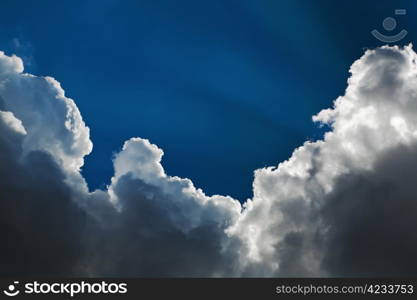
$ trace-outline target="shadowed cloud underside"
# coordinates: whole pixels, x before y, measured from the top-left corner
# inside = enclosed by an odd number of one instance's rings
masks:
[[[386,46],[368,51],[352,65],[345,94],[336,99],[332,108],[322,110],[312,119],[330,127],[323,140],[306,142],[294,151],[290,158],[276,166],[256,170],[253,185],[253,198],[242,204],[232,197],[218,195],[208,196],[188,179],[168,175],[161,164],[163,151],[144,138],[133,138],[125,142],[121,151],[113,157],[114,174],[108,187],[102,190],[89,191],[80,170],[92,148],[89,132],[74,101],[66,96],[58,81],[50,77],[41,77],[24,73],[22,59],[0,52],[0,232],[5,238],[0,254],[0,275],[5,276],[19,275],[112,276],[337,276],[416,275],[417,226],[417,188],[414,183],[417,169],[417,56],[411,45],[403,48]]]

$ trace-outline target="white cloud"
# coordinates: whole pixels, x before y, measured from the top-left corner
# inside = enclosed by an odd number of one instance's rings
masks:
[[[353,64],[346,94],[335,101],[334,108],[321,111],[312,120],[329,124],[332,130],[326,134],[323,141],[307,142],[295,151],[289,160],[280,164],[277,168],[268,168],[257,170],[254,183],[254,199],[248,203],[240,219],[229,231],[244,240],[248,248],[247,259],[249,263],[259,263],[271,274],[276,273],[297,275],[297,272],[307,275],[318,275],[327,274],[322,264],[323,255],[322,246],[315,239],[327,237],[327,231],[338,230],[338,224],[327,224],[327,220],[323,220],[322,210],[333,200],[332,197],[342,192],[337,189],[344,189],[337,183],[344,178],[357,178],[374,170],[389,151],[405,151],[401,146],[414,146],[417,141],[417,80],[416,54],[410,46],[403,49],[384,47],[366,52],[364,56]],[[345,189],[345,201],[350,201],[352,205],[358,201],[374,201],[366,197],[360,197],[355,190]],[[291,263],[286,261],[288,253],[284,249],[291,246],[293,253],[300,251],[296,260]],[[299,237],[297,249],[286,240],[295,234]],[[381,199],[375,205],[386,205],[384,195],[380,195]],[[364,247],[362,251],[378,252],[382,249],[368,249]],[[288,264],[299,265],[292,271]],[[415,234],[410,232],[409,238],[416,238]],[[390,205],[404,205],[404,203],[390,203]],[[372,233],[383,235],[382,226],[381,231]],[[352,212],[340,211],[347,216]],[[386,259],[391,259],[390,254],[386,253]],[[417,217],[417,209],[412,212]],[[400,214],[394,218],[403,218]],[[374,187],[370,186],[369,191]]]
[[[207,197],[201,189],[196,189],[190,180],[166,175],[161,163],[163,151],[145,139],[137,138],[132,138],[124,144],[122,151],[116,155],[114,160],[115,174],[109,187],[109,192],[113,196],[114,202],[119,203],[123,206],[123,197],[119,197],[114,190],[123,186],[122,181],[128,177],[132,186],[124,186],[123,188],[130,192],[137,190],[134,185],[136,180],[142,184],[157,187],[156,191],[145,194],[146,197],[155,204],[162,207],[175,206],[174,210],[168,211],[169,217],[173,218],[173,224],[177,225],[185,232],[193,229],[207,222],[213,222],[224,228],[228,225],[234,223],[240,213],[241,207],[239,202],[229,197],[217,196]]]
[[[2,51],[0,51],[0,58],[1,56],[0,63],[0,76],[3,76],[17,74],[22,73],[24,69],[23,65],[23,61],[18,57],[16,55],[8,56]]]
[[[11,210],[14,217],[22,213],[9,203],[14,198],[24,197],[23,207],[41,199],[50,205],[25,216],[37,236],[43,237],[52,250],[63,245],[69,250],[54,259],[60,262],[55,269],[36,270],[23,265],[20,270],[26,274],[68,273],[81,275],[128,276],[253,276],[392,275],[415,275],[416,265],[414,255],[417,250],[417,239],[414,229],[417,225],[417,189],[413,181],[417,176],[417,76],[416,53],[410,47],[384,47],[368,51],[352,65],[346,93],[335,101],[333,108],[324,110],[313,117],[313,121],[327,123],[331,128],[323,140],[306,143],[294,151],[291,157],[277,166],[256,170],[253,186],[254,197],[242,206],[237,200],[219,195],[208,197],[189,180],[167,175],[161,164],[163,151],[145,139],[131,138],[114,158],[115,173],[107,190],[88,192],[79,170],[85,157],[92,149],[89,133],[74,102],[66,97],[59,83],[51,78],[24,74],[21,59],[0,53],[0,138],[0,177],[8,176],[0,203],[4,209]],[[57,228],[63,232],[58,235],[52,230],[54,221],[46,228],[38,217],[46,213],[60,216]],[[45,182],[39,172],[39,165],[57,175]],[[15,229],[18,218],[4,216],[7,227]],[[62,241],[56,236],[65,236],[68,230],[73,239]],[[74,219],[66,217],[69,210]],[[44,199],[45,192],[52,199]],[[70,267],[62,261],[71,261]],[[24,241],[25,230],[20,233]],[[5,257],[14,255],[6,252]]]
[[[0,51],[0,87],[1,105],[0,109],[12,112],[22,123],[25,128],[30,128],[24,140],[24,151],[28,153],[35,150],[41,150],[50,153],[64,169],[76,173],[83,164],[83,157],[91,152],[92,144],[89,138],[89,129],[85,125],[74,101],[66,97],[64,91],[56,80],[50,77],[40,77],[29,74],[23,73],[23,64],[21,59],[15,56],[9,57]]]
[[[8,124],[8,127],[14,130],[14,131],[23,135],[26,135],[27,133],[20,120],[15,117],[13,113],[9,112],[0,111],[0,117],[7,126]]]

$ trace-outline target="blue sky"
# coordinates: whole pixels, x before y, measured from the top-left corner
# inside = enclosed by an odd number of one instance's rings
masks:
[[[27,72],[39,75],[50,75],[60,81],[68,96],[75,100],[91,132],[95,150],[87,157],[83,172],[91,188],[104,187],[113,173],[111,158],[114,152],[119,150],[126,139],[135,136],[147,138],[164,150],[163,165],[169,174],[189,178],[208,194],[228,194],[242,200],[251,196],[253,169],[276,164],[288,158],[295,148],[308,139],[319,139],[323,131],[311,122],[311,116],[330,105],[335,98],[343,93],[348,75],[348,67],[367,49],[382,44],[370,35],[372,28],[381,29],[383,18],[394,15],[395,8],[407,8],[407,16],[396,16],[399,29],[406,28],[410,33],[401,43],[414,42],[416,35],[415,1],[347,1],[337,4],[333,1],[214,1],[101,1],[99,6],[97,1],[2,1],[2,17],[0,21],[0,48],[9,54],[14,53],[24,58]]]

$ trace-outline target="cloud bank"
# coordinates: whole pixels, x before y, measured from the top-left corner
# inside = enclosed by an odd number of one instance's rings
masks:
[[[345,95],[336,99],[333,108],[323,110],[312,118],[330,128],[322,140],[306,143],[294,151],[291,157],[277,166],[255,170],[252,198],[242,205],[235,199],[219,195],[207,196],[189,180],[166,174],[161,163],[163,151],[145,139],[133,138],[125,142],[122,150],[114,158],[114,176],[106,190],[89,191],[80,171],[85,158],[92,150],[89,132],[74,101],[66,97],[59,83],[51,77],[40,77],[25,73],[21,58],[0,53],[0,235],[4,237],[0,251],[0,275],[119,276],[179,276],[388,276],[417,274],[417,185],[417,56],[411,45],[403,48],[387,46],[368,51],[352,65]]]

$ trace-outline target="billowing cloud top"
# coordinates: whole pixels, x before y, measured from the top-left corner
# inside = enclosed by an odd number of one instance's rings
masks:
[[[14,55],[10,57],[0,51],[0,72],[1,92],[0,109],[10,111],[28,128],[23,147],[25,153],[37,150],[45,151],[52,155],[63,168],[69,171],[78,171],[83,164],[83,157],[91,152],[92,144],[89,138],[89,129],[85,126],[78,109],[73,100],[67,98],[58,81],[50,77],[39,77],[23,73],[23,61]]]
[[[114,158],[115,173],[107,189],[90,192],[80,172],[84,158],[92,149],[89,132],[73,100],[68,99],[56,79],[23,73],[23,64],[20,58],[0,53],[0,229],[5,245],[0,252],[0,275],[157,276],[337,276],[416,275],[417,227],[417,188],[414,182],[417,177],[417,75],[416,55],[411,45],[404,48],[386,46],[368,51],[352,65],[346,93],[335,100],[333,108],[323,110],[313,117],[314,121],[329,125],[330,129],[322,140],[306,143],[294,151],[291,157],[277,166],[256,170],[253,186],[254,197],[242,205],[230,197],[216,195],[208,197],[189,180],[167,175],[161,164],[163,151],[143,138],[131,138]]]

